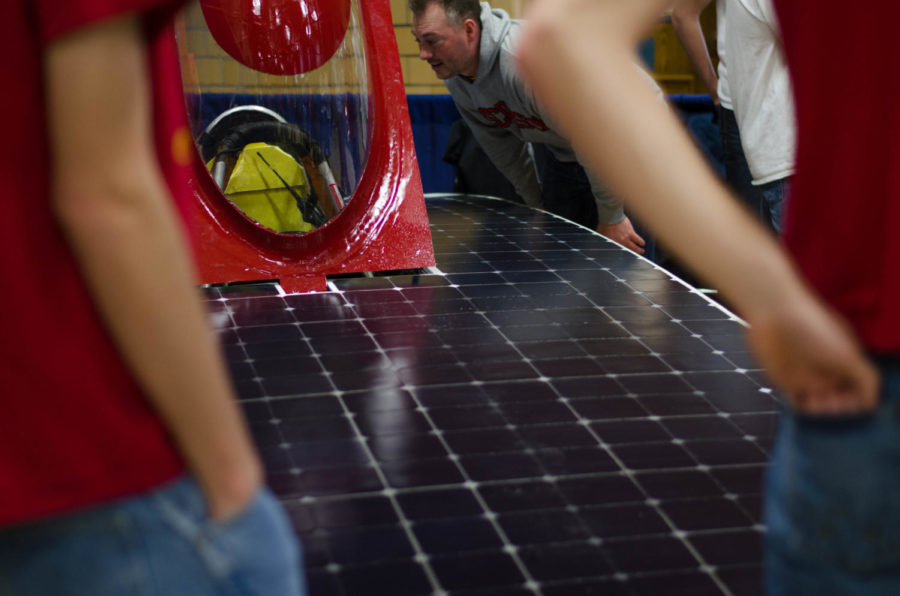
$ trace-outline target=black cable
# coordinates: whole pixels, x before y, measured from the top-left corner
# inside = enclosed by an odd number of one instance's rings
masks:
[[[300,196],[294,189],[274,168],[258,150],[256,153],[266,166],[270,168],[294,198],[301,213],[304,220],[318,228],[328,220],[317,204],[312,204],[306,199]]]

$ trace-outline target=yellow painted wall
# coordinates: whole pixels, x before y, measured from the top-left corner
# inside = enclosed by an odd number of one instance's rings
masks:
[[[654,29],[654,77],[666,93],[683,93],[704,94],[709,92],[695,73],[688,57],[674,31],[670,18],[664,16]],[[701,15],[701,24],[710,54],[717,65],[716,44],[716,23],[715,2],[711,2]]]
[[[654,58],[656,69],[652,73],[666,93],[706,93],[703,85],[695,75],[686,54],[675,36],[669,18],[663,17],[653,33],[655,45]],[[447,93],[444,85],[436,78],[428,65],[418,58],[418,51],[411,32],[411,16],[406,0],[391,0],[391,8],[407,93],[412,94]],[[711,2],[703,14],[701,21],[711,52],[715,59],[715,3]],[[523,18],[526,0],[492,0],[491,5],[505,10],[514,18]]]
[[[179,38],[187,90],[197,92],[197,81],[202,82],[203,91],[209,93],[247,93],[266,94],[313,93],[355,93],[366,92],[364,64],[355,56],[363,51],[361,36],[355,29],[353,19],[344,44],[333,58],[320,68],[297,76],[280,76],[267,74],[245,67],[225,53],[215,41],[208,31],[199,3],[195,0],[187,5],[182,18],[176,26],[176,31]]]

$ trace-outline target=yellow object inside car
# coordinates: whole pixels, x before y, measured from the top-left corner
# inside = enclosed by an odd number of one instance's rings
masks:
[[[310,197],[310,183],[304,168],[288,153],[276,146],[261,142],[246,145],[239,155],[225,188],[225,195],[248,216],[262,225],[278,232],[309,232],[316,228],[303,218],[295,198],[285,186],[289,185],[302,199]]]

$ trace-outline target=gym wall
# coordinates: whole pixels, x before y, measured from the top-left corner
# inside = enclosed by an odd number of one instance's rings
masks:
[[[364,63],[357,59],[352,46],[348,52],[346,46],[322,67],[301,75],[281,76],[262,73],[243,66],[229,56],[214,40],[208,31],[199,3],[191,2],[185,8],[183,20],[176,24],[176,34],[186,38],[186,47],[192,48],[189,56],[183,56],[183,68],[189,69],[185,76],[187,93],[196,93],[199,89],[190,82],[203,80],[203,93],[236,94],[286,94],[297,93],[299,88],[303,94],[317,93],[326,94],[359,93],[359,82],[365,81],[366,75],[356,71]],[[359,26],[355,9],[349,25],[348,39],[352,39],[353,28]]]
[[[189,38],[189,46],[195,51],[192,57],[193,67],[205,83],[205,92],[220,93],[272,93],[279,94],[295,92],[298,81],[294,78],[260,74],[242,67],[226,55],[205,32],[205,24],[198,4],[191,2],[186,11],[181,33]],[[702,83],[697,79],[668,19],[664,16],[653,32],[654,75],[666,93],[705,93]],[[407,0],[390,0],[391,9],[407,94],[445,94],[446,90],[425,62],[418,59],[418,50],[411,32],[411,14],[407,6]],[[352,71],[358,62],[347,57],[334,59],[327,67],[327,72],[314,71],[302,76],[302,85],[305,93],[342,93],[358,91],[356,86],[343,86],[335,81],[357,81],[359,76]],[[711,2],[702,19],[702,24],[713,55],[715,46],[715,3]],[[505,9],[514,19],[523,17],[526,0],[493,0],[492,6]]]

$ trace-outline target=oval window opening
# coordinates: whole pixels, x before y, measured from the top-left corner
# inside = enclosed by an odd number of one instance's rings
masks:
[[[364,44],[356,0],[268,0],[264,3],[241,0],[200,0],[189,5],[177,34],[190,124],[201,157],[218,188],[232,204],[259,225],[282,234],[304,234],[316,230],[340,214],[356,188],[370,151],[371,113]]]

